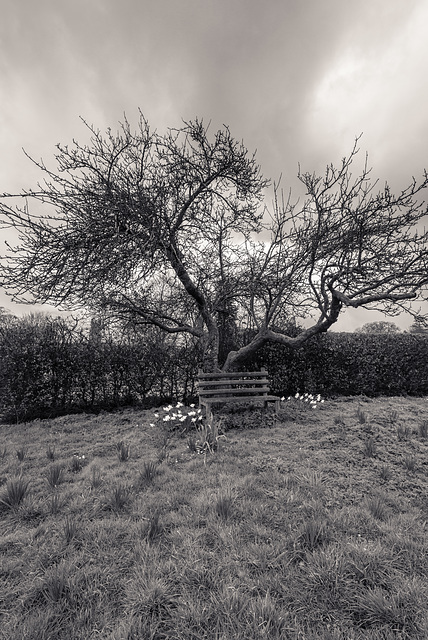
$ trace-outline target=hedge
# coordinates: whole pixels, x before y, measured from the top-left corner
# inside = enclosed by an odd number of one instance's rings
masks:
[[[428,336],[417,334],[374,334],[328,333],[314,337],[297,350],[274,343],[270,343],[261,348],[252,359],[246,362],[246,369],[258,369],[265,365],[272,379],[272,391],[282,396],[293,395],[297,392],[320,393],[324,395],[356,395],[363,394],[368,396],[385,395],[428,395]]]
[[[92,410],[136,404],[153,405],[167,398],[188,401],[196,396],[195,381],[199,352],[193,342],[174,341],[160,333],[153,332],[131,341],[124,336],[105,339],[84,335],[80,330],[72,329],[61,319],[31,318],[0,325],[0,414],[7,420],[21,420],[58,415],[78,410]],[[272,391],[281,396],[293,395],[297,392],[320,393],[325,396],[346,395],[428,395],[428,336],[419,334],[368,334],[328,333],[315,337],[296,350],[273,343],[267,344],[245,363],[244,369],[255,370],[266,367],[272,379]]]

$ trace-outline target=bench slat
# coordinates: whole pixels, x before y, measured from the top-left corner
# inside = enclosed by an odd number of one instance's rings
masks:
[[[262,387],[230,388],[213,389],[203,390],[199,390],[199,396],[202,397],[211,396],[215,396],[221,394],[233,394],[237,395],[241,394],[252,395],[259,395],[265,393],[269,393],[270,389],[267,385]]]
[[[251,380],[234,379],[217,381],[208,381],[198,382],[198,388],[200,389],[216,387],[224,388],[228,385],[239,385],[243,386],[258,385],[264,386],[268,385],[270,381],[266,378],[262,378],[258,380],[251,379]]]
[[[228,372],[204,373],[202,372],[197,375],[198,379],[205,379],[210,380],[208,379],[218,378],[223,379],[229,377],[266,377],[267,372],[262,370],[263,371],[251,372]]]
[[[273,396],[267,395],[269,396],[227,396],[221,397],[219,396],[215,398],[207,399],[203,400],[202,404],[206,405],[210,405],[218,403],[229,402],[250,401],[255,401],[259,400],[264,402],[279,401],[279,397]]]

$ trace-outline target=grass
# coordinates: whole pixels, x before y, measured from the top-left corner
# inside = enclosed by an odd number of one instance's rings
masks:
[[[428,424],[427,399],[394,398],[367,400],[346,398],[327,401],[312,412],[295,402],[284,403],[280,414],[232,409],[222,417],[224,436],[206,447],[200,434],[163,433],[155,423],[153,411],[125,410],[112,414],[71,416],[2,427],[3,452],[0,458],[0,639],[9,640],[45,638],[128,640],[173,638],[177,640],[222,639],[358,640],[423,639],[428,637],[428,482],[428,442],[424,425]],[[17,456],[24,443],[31,455]]]

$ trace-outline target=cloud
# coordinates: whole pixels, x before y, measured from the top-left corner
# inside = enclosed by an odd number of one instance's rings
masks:
[[[275,179],[283,173],[283,186],[295,188],[298,161],[304,170],[322,171],[326,163],[339,161],[352,147],[355,136],[364,131],[361,148],[369,151],[375,174],[395,185],[404,186],[412,174],[419,175],[426,161],[428,77],[425,71],[428,45],[424,31],[428,20],[428,6],[425,0],[361,0],[357,3],[340,0],[204,0],[77,0],[22,0],[5,2],[0,29],[0,191],[14,191],[34,183],[39,175],[20,151],[24,146],[31,155],[51,163],[57,142],[86,141],[88,133],[78,118],[79,114],[100,129],[115,128],[125,112],[132,123],[140,106],[153,127],[161,130],[197,116],[212,122],[212,129],[227,123],[235,137],[242,138],[251,151],[256,149],[264,174]]]

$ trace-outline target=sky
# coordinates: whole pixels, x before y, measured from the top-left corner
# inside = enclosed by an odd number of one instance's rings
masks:
[[[428,37],[428,0],[222,0],[36,0],[1,0],[0,47],[0,192],[15,193],[35,185],[40,175],[21,150],[53,167],[55,144],[87,141],[87,132],[79,116],[100,130],[117,127],[125,112],[132,124],[140,108],[152,127],[160,132],[199,116],[214,130],[228,124],[232,135],[256,153],[264,175],[274,180],[282,176],[281,186],[298,194],[298,163],[304,171],[323,171],[327,164],[338,162],[351,151],[355,139],[360,133],[361,162],[367,150],[374,175],[397,191],[409,184],[412,176],[420,178],[428,163]],[[385,319],[376,312],[347,310],[335,326],[335,330],[351,331],[367,322]],[[0,305],[19,315],[43,308],[13,304],[0,288]],[[405,330],[413,322],[409,314],[391,319]],[[0,240],[0,254],[5,254],[5,240],[14,241],[14,235],[4,232]]]

